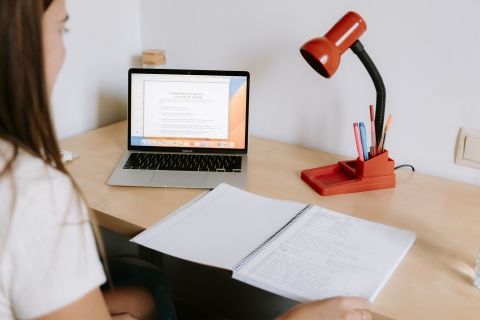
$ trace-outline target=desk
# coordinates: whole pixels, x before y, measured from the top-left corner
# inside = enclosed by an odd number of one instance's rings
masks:
[[[472,286],[474,256],[480,248],[480,187],[401,169],[397,172],[397,187],[393,189],[326,197],[319,196],[299,178],[302,169],[335,163],[342,158],[338,156],[299,146],[252,137],[250,141],[250,149],[247,190],[265,196],[314,204],[355,216],[416,231],[417,241],[374,302],[373,309],[376,313],[395,319],[463,319],[480,319],[480,291]],[[105,183],[120,156],[126,149],[126,120],[112,125],[61,141],[62,148],[78,153],[80,157],[67,166],[84,193],[89,206],[94,212],[100,225],[122,234],[131,236],[150,226],[199,194],[202,190],[156,188],[109,187]]]

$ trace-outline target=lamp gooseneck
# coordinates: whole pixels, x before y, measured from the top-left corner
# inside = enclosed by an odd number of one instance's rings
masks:
[[[375,124],[376,132],[376,141],[380,141],[383,133],[383,126],[385,114],[386,89],[382,78],[378,70],[373,62],[370,57],[365,50],[361,42],[358,39],[351,47],[352,51],[356,54],[366,69],[370,76],[374,84],[377,93],[376,100]]]

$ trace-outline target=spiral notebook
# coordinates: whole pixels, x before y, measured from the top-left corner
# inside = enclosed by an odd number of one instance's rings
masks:
[[[136,243],[178,258],[233,271],[233,278],[279,295],[301,302],[337,296],[360,296],[373,300],[398,266],[416,239],[413,232],[361,219],[316,206],[290,201],[272,199],[247,192],[226,184],[222,184],[186,205],[131,240]]]

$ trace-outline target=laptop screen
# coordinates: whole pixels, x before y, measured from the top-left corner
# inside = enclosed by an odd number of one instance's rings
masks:
[[[215,71],[151,69],[130,69],[129,77],[129,148],[133,149],[179,151],[189,152],[212,149],[216,151],[246,151],[248,138],[248,109],[249,73],[242,71]]]

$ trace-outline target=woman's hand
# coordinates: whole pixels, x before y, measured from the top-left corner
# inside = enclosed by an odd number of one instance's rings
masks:
[[[315,319],[336,320],[371,320],[373,315],[368,311],[370,308],[370,304],[367,299],[351,297],[338,297],[336,298],[326,299],[298,305],[294,307],[278,318],[277,320],[311,320]]]

